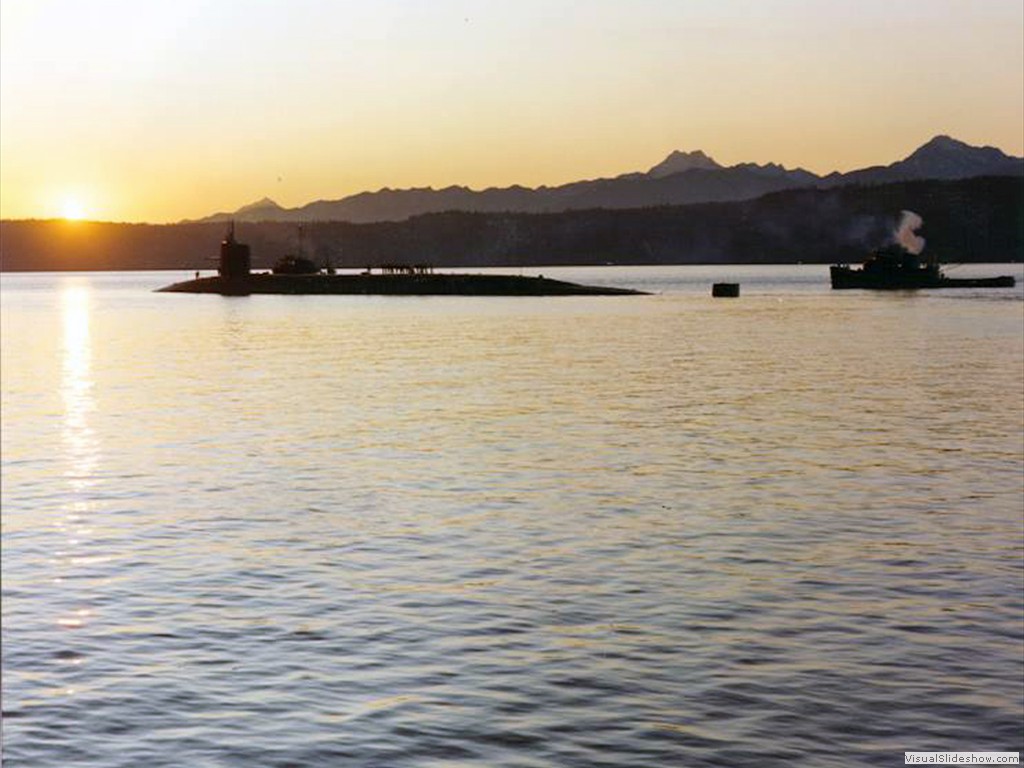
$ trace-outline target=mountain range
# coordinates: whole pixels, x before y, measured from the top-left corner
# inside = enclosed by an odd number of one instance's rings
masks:
[[[538,267],[543,265],[788,263],[859,262],[870,252],[891,242],[902,211],[911,209],[925,221],[919,233],[928,239],[927,256],[945,262],[1024,261],[1024,177],[1003,175],[951,180],[926,180],[785,190],[742,201],[610,210],[594,209],[542,214],[527,213],[443,212],[411,217],[402,221],[359,223],[338,221],[313,223],[303,228],[304,245],[297,243],[298,232],[294,223],[278,221],[247,222],[239,228],[244,242],[251,246],[253,268],[265,270],[300,246],[315,262],[349,270],[384,264],[432,264],[439,267]],[[0,268],[4,271],[41,271],[159,269],[210,270],[217,262],[217,246],[225,230],[222,222],[161,225],[79,222],[72,226],[61,220],[1,220],[0,225]]]
[[[453,211],[478,212],[545,213],[602,208],[619,209],[747,200],[777,191],[805,188],[830,188],[849,185],[873,185],[929,179],[951,180],[985,176],[1024,176],[1024,158],[1010,156],[995,147],[976,147],[940,134],[903,159],[890,164],[821,176],[803,169],[787,169],[775,163],[722,166],[700,150],[688,152],[675,151],[647,171],[556,186],[490,188],[478,191],[465,187],[390,189],[361,193],[335,200],[318,200],[296,208],[284,208],[267,197],[231,212],[219,212],[197,222],[242,221],[341,221],[357,223],[400,221],[420,214]]]

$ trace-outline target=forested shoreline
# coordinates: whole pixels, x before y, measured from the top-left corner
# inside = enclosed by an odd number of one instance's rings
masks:
[[[1017,177],[983,177],[952,181],[918,181],[827,189],[810,188],[777,192],[750,201],[612,210],[598,209],[541,214],[448,212],[419,215],[403,221],[367,223],[310,221],[301,226],[280,221],[238,224],[238,239],[251,244],[254,268],[267,268],[283,255],[302,251],[318,263],[346,269],[385,263],[427,263],[443,267],[523,266],[619,264],[777,263],[859,261],[870,251],[887,243],[902,210],[913,210],[923,218],[928,255],[949,262],[1024,261],[1024,179]],[[0,270],[9,271],[213,269],[224,223],[138,224],[32,220],[0,221]]]

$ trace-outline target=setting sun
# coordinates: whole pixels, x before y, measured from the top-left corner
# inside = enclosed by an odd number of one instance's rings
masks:
[[[61,217],[70,221],[77,221],[85,219],[87,215],[84,204],[80,200],[68,198],[64,201],[61,208]]]

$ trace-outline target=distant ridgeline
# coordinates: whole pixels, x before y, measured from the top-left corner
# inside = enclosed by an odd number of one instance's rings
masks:
[[[548,214],[522,213],[451,212],[424,214],[401,221],[368,223],[312,222],[304,226],[304,254],[318,264],[353,269],[378,264],[426,263],[450,267],[615,264],[766,263],[859,261],[871,250],[887,244],[901,210],[911,209],[924,218],[929,255],[945,262],[1024,261],[1024,177],[1020,175],[786,190],[743,201],[639,208],[575,210]],[[164,225],[150,225],[28,220],[0,222],[0,266],[5,271],[51,270],[213,269],[224,226],[223,221]],[[298,248],[297,224],[286,222],[239,223],[239,237],[252,246],[253,269],[265,269]]]
[[[947,136],[936,136],[906,157],[893,163],[820,176],[804,169],[788,169],[776,163],[723,166],[699,150],[690,152],[675,151],[645,172],[635,172],[608,177],[533,188],[518,185],[475,190],[465,187],[391,189],[363,192],[338,199],[316,200],[294,208],[284,208],[267,197],[233,211],[215,213],[198,221],[248,222],[261,221],[339,221],[362,223],[403,220],[423,214],[455,211],[489,213],[554,213],[572,210],[627,209],[749,200],[777,191],[812,188],[828,189],[852,185],[876,185],[919,180],[952,180],[990,176],[1024,176],[1024,158],[1009,156],[997,148],[972,146]]]

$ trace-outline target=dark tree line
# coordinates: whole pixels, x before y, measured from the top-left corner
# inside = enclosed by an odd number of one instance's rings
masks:
[[[613,210],[597,209],[544,214],[444,212],[413,217],[404,221],[357,224],[342,222],[309,222],[304,227],[304,254],[320,265],[348,268],[382,264],[429,264],[452,267],[617,264],[762,263],[857,261],[888,242],[902,209],[913,210],[923,218],[927,253],[947,262],[1024,260],[1024,179],[1017,177],[987,177],[953,181],[924,181],[777,192],[749,201]],[[0,265],[5,270],[47,270],[212,269],[225,225],[205,223],[154,225],[45,221],[5,221],[0,224]],[[299,242],[296,224],[264,222],[238,224],[238,238],[252,246],[254,268],[268,268],[283,256],[297,253]]]

